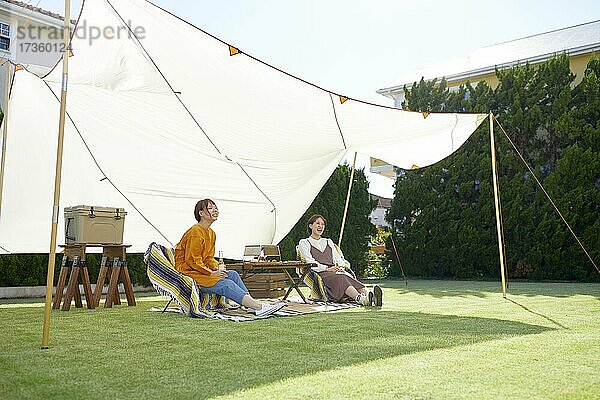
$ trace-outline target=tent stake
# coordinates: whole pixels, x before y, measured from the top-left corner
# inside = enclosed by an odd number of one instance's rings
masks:
[[[494,195],[496,219],[499,252],[503,298],[506,298],[506,286],[505,271],[504,258],[501,227],[498,188],[496,164],[496,156],[494,136],[493,125],[493,113],[490,111],[489,117],[491,156],[493,185],[494,191]]]
[[[340,232],[338,245],[341,249],[341,244],[344,230],[347,213],[349,205],[350,195],[353,182],[353,180],[355,169],[356,160],[357,156],[357,152],[355,152],[351,172],[348,188],[345,205],[342,222]]]
[[[44,320],[42,344],[42,349],[48,349],[50,323],[51,319],[52,293],[56,250],[56,242],[57,228],[59,216],[59,208],[61,181],[63,149],[64,130],[66,109],[68,76],[68,65],[70,41],[71,37],[70,26],[70,0],[65,0],[64,30],[63,34],[64,42],[64,46],[61,95],[58,138],[56,165],[55,175],[54,198],[52,213],[52,223],[48,264],[44,314]]]
[[[5,64],[6,70],[5,97],[4,114],[3,119],[2,142],[2,148],[0,170],[0,214],[1,216],[3,194],[3,190],[5,171],[6,144],[7,138],[8,110],[9,112],[9,100],[11,77],[11,64],[7,61]]]

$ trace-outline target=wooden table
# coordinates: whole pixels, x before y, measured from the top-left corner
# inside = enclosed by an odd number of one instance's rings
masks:
[[[308,272],[308,268],[316,266],[314,263],[306,263],[295,261],[258,261],[256,262],[248,262],[229,264],[226,265],[227,269],[235,270],[241,275],[242,280],[247,277],[258,274],[263,273],[284,272],[290,282],[290,286],[283,298],[284,301],[294,288],[306,304],[308,302],[300,290],[298,286],[303,280]],[[302,271],[299,278],[294,278],[292,274],[295,273],[296,268]]]

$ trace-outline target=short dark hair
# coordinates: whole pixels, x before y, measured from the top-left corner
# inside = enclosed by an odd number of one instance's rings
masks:
[[[208,205],[211,204],[216,207],[216,203],[211,199],[207,198],[201,200],[196,203],[194,210],[194,216],[197,221],[200,222],[201,218],[201,211],[207,209]]]
[[[317,219],[321,218],[324,221],[325,225],[327,221],[322,215],[318,214],[313,214],[308,220],[307,224],[307,228],[309,233],[312,233],[312,231],[310,227],[310,225],[314,223]]]

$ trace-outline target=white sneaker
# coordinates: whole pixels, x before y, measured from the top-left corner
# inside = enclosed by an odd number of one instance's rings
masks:
[[[265,317],[274,313],[278,311],[285,306],[285,303],[270,304],[266,303],[262,303],[262,306],[260,310],[256,310],[255,313],[257,317],[262,318],[260,317]]]
[[[357,296],[356,300],[358,303],[364,306],[369,306],[371,305],[371,301],[369,297],[369,295],[361,293]]]

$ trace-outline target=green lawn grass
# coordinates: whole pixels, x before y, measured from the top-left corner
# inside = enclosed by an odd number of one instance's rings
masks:
[[[407,288],[401,281],[383,281],[385,306],[380,309],[358,308],[335,313],[325,313],[241,323],[225,321],[192,319],[177,315],[147,312],[150,307],[165,305],[158,296],[138,296],[138,307],[117,306],[112,309],[53,311],[49,350],[40,350],[43,310],[41,300],[0,302],[0,399],[71,399],[104,398],[111,399],[246,398],[319,399],[323,398],[394,399],[521,399],[567,399],[600,398],[600,285],[565,283],[512,283],[507,300],[502,299],[497,282],[410,281]]]

